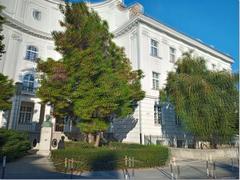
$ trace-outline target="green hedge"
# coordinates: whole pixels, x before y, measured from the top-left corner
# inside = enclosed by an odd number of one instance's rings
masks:
[[[73,142],[65,144],[65,149],[61,150],[53,150],[51,156],[57,170],[63,172],[64,170],[64,159],[66,158],[73,159],[80,162],[74,163],[74,169],[78,171],[86,171],[107,170],[111,170],[124,168],[124,156],[134,157],[135,161],[135,168],[140,168],[153,167],[165,165],[166,161],[168,160],[169,154],[168,148],[160,145],[155,146],[151,145],[152,146],[147,146],[135,144],[112,143],[107,146],[96,148],[92,146],[85,143],[80,143]]]
[[[24,132],[20,132],[12,130],[2,129],[0,129],[0,157],[7,156],[7,160],[10,161],[20,157],[24,156],[31,147],[31,145],[28,139],[28,134]]]

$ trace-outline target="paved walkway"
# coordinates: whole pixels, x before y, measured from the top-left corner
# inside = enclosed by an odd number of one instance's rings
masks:
[[[37,155],[30,155],[11,163],[7,163],[5,178],[10,179],[71,179],[69,178],[78,179],[124,179],[124,175],[122,171],[105,171],[89,172],[85,172],[80,175],[73,175],[60,173],[55,171],[54,166],[48,158]],[[179,178],[184,179],[207,179],[206,170],[206,162],[202,161],[190,160],[181,160],[176,162],[179,166],[180,172]],[[135,170],[134,178],[139,179],[171,179],[170,167],[164,167],[162,168],[141,169]],[[232,168],[230,160],[221,160],[216,163],[216,176],[218,179],[225,178],[238,179],[238,174],[239,170],[238,168],[237,161],[234,162],[235,166]],[[129,173],[132,179],[132,171],[133,170],[129,169]],[[173,170],[177,171],[176,169]]]

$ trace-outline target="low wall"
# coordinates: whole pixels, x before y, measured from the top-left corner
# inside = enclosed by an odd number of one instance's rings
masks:
[[[177,159],[195,159],[199,160],[214,159],[235,158],[239,158],[239,149],[237,148],[233,148],[215,149],[193,149],[175,148],[170,148],[171,153],[171,157],[175,157]]]

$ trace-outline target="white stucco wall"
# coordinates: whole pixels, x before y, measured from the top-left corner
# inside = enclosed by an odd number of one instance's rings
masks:
[[[169,129],[169,136],[183,133],[178,128],[174,126],[175,118],[174,112],[167,110],[164,121],[169,121],[166,126],[158,125],[154,125],[154,105],[159,97],[159,90],[153,90],[152,83],[152,71],[156,72],[160,74],[160,88],[163,88],[167,77],[167,73],[174,70],[174,64],[169,61],[169,46],[176,48],[176,58],[180,58],[183,52],[193,49],[195,54],[206,58],[209,69],[215,64],[218,70],[225,69],[231,71],[231,63],[228,57],[187,37],[173,30],[168,28],[152,19],[141,14],[141,12],[133,13],[134,5],[128,8],[122,5],[123,0],[107,0],[109,1],[87,5],[99,13],[100,17],[108,22],[110,31],[115,35],[114,41],[119,46],[124,47],[126,54],[129,58],[134,70],[139,69],[143,70],[144,76],[142,83],[142,89],[146,92],[146,96],[139,104],[134,114],[130,120],[117,121],[114,128],[115,134],[121,141],[139,143],[140,139],[140,131],[143,139],[144,135],[162,136],[165,129]],[[55,30],[62,30],[59,24],[59,22],[63,17],[58,8],[60,0],[0,0],[0,3],[6,7],[4,11],[5,16],[12,24],[4,25],[4,29],[3,33],[5,37],[4,42],[6,46],[6,52],[0,62],[0,72],[12,78],[15,82],[22,81],[23,73],[30,72],[34,73],[35,63],[25,60],[26,49],[28,45],[33,45],[37,47],[39,51],[39,56],[42,60],[50,57],[57,60],[62,56],[54,50],[54,43],[51,38],[51,32]],[[150,49],[151,39],[157,40],[159,44],[159,59],[150,55]],[[33,121],[38,123],[40,110],[40,107],[37,103],[34,107],[34,112]],[[41,12],[41,19],[37,20],[33,18],[33,10],[37,10]],[[22,96],[23,100],[38,103],[39,99],[32,97],[30,98]],[[0,114],[0,124],[2,119]],[[37,81],[35,85],[37,88]]]

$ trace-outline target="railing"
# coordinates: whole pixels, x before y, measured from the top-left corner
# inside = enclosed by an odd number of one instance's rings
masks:
[[[23,131],[34,132],[39,132],[40,130],[40,124],[36,123],[31,123],[27,124],[18,124],[17,126],[17,130]]]
[[[21,93],[26,95],[30,95],[34,96],[36,92],[36,88],[29,87],[27,86],[23,86],[22,89]]]
[[[164,141],[164,137],[163,136],[159,136],[149,135],[150,136],[145,135],[144,138],[144,143],[145,145],[156,144],[163,144]]]

